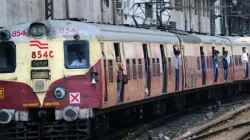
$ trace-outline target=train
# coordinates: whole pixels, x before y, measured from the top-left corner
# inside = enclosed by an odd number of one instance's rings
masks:
[[[248,87],[249,78],[245,76],[244,64],[242,60],[243,50],[250,50],[250,37],[232,36],[213,36],[181,32],[165,31],[122,26],[80,22],[67,20],[46,20],[21,23],[0,29],[0,137],[7,135],[5,139],[79,139],[87,139],[95,136],[99,137],[107,134],[113,128],[119,127],[120,123],[124,125],[146,118],[150,115],[159,116],[167,112],[170,106],[180,110],[195,102],[213,99],[218,100],[224,96],[228,97]],[[215,50],[219,52],[218,57],[222,60],[225,51],[231,60],[228,66],[228,79],[224,81],[224,72],[223,61],[218,61],[218,79],[214,82],[213,62]],[[205,61],[205,78],[202,69],[201,54],[203,54]],[[122,68],[122,79],[119,79],[120,73],[118,62]],[[119,81],[121,84],[118,90]]]

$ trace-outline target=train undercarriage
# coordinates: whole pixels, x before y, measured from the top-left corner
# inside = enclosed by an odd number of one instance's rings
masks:
[[[231,100],[234,96],[239,94],[250,90],[249,83],[238,83],[236,84],[230,84],[216,87],[212,88],[206,88],[202,90],[198,90],[187,92],[178,93],[170,95],[165,95],[165,97],[150,99],[144,102],[139,102],[126,106],[122,105],[112,110],[107,109],[105,110],[95,110],[95,117],[91,119],[86,119],[82,120],[78,119],[76,121],[68,122],[63,120],[59,121],[52,119],[54,117],[47,117],[51,119],[43,120],[33,117],[32,121],[25,122],[17,121],[19,122],[12,121],[7,124],[0,124],[0,138],[6,140],[74,140],[97,139],[109,134],[135,125],[137,125],[147,120],[151,120],[166,114],[170,114],[181,110],[187,108],[201,104],[208,103],[215,103],[222,100]]]

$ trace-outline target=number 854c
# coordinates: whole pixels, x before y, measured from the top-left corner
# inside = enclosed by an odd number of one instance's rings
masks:
[[[44,51],[46,52],[38,51],[33,51],[32,54],[32,58],[53,58],[54,57],[53,52],[54,51]]]

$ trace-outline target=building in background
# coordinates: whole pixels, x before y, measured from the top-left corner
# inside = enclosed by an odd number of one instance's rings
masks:
[[[134,20],[133,20],[132,16],[135,16],[136,21],[140,24],[149,24],[153,25],[157,24],[156,9],[160,7],[160,11],[164,11],[162,14],[162,21],[164,25],[166,25],[170,26],[179,30],[188,31],[192,31],[206,33],[210,33],[210,15],[211,11],[209,8],[211,4],[211,0],[123,0],[124,2],[124,20],[123,18],[124,23],[129,24],[134,24]],[[132,6],[136,3],[140,3],[142,4],[137,4],[134,6]],[[147,4],[143,4],[141,3],[146,3],[144,2],[148,2]],[[145,21],[145,16],[147,16],[147,18]]]
[[[168,28],[186,31],[191,31],[203,33],[218,34],[234,34],[246,33],[250,34],[250,0],[0,0],[0,27],[7,26],[24,22],[49,19],[67,19],[88,22],[111,24],[118,24],[143,25],[158,26],[160,25]],[[158,14],[159,18],[156,18]]]
[[[0,0],[0,27],[16,24],[29,21],[42,20],[47,18],[58,19],[65,19],[80,20],[88,22],[103,23],[115,24],[120,21],[115,17],[120,17],[116,15],[117,12],[116,7],[116,0]],[[48,10],[51,10],[51,14],[48,18],[49,13]]]

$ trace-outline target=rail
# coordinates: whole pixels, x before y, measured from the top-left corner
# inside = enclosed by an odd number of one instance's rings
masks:
[[[250,109],[250,106],[249,106],[245,108],[243,108],[241,109],[232,114],[221,120],[219,120],[199,130],[185,137],[181,138],[181,140],[190,139],[194,140],[195,139],[210,135],[216,133],[223,131],[229,128],[224,128],[210,133],[202,134],[204,132],[209,130],[209,129],[218,125],[225,122],[230,119],[237,116],[238,115],[243,112]],[[245,125],[250,124],[250,122],[243,122],[245,123],[236,124],[238,125],[230,126],[231,127],[235,127],[242,126],[243,124]]]

